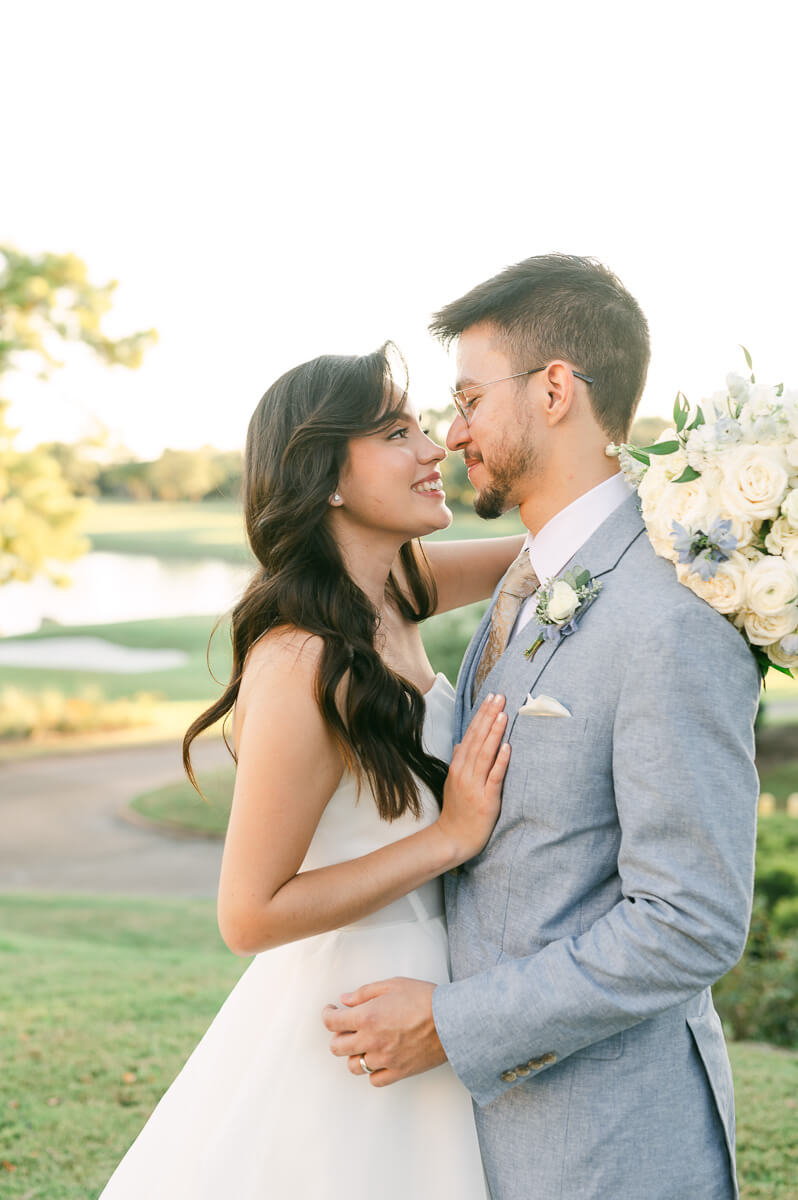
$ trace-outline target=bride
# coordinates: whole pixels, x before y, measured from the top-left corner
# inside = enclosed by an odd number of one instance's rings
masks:
[[[446,452],[423,431],[408,397],[392,379],[388,344],[366,357],[321,357],[287,372],[266,392],[251,420],[246,444],[244,497],[248,536],[260,566],[232,616],[233,672],[225,692],[186,732],[184,758],[191,779],[190,747],[194,737],[233,710],[236,780],[219,886],[218,919],[229,949],[254,959],[102,1193],[103,1200],[250,1200],[297,1197],[313,1200],[437,1200],[442,1196],[482,1200],[487,1196],[468,1094],[448,1064],[389,1089],[347,1071],[329,1052],[321,1010],[364,979],[402,975],[442,982],[449,977],[440,875],[481,851],[497,819],[509,748],[500,745],[506,720],[501,697],[487,699],[455,753],[450,770],[453,690],[429,663],[418,631],[421,618],[489,596],[520,547],[520,537],[431,544],[424,551],[415,539],[450,525],[438,464]]]

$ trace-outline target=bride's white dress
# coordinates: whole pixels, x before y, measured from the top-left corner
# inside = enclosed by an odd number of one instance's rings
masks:
[[[399,975],[441,982],[448,980],[448,955],[441,880],[435,880],[362,921],[257,955],[108,1183],[100,1200],[364,1200],[378,1196],[381,1200],[485,1200],[488,1195],[478,1149],[470,1096],[448,1065],[384,1088],[371,1087],[366,1077],[350,1075],[345,1059],[332,1057],[320,1010],[360,984]],[[370,791],[364,785],[358,800],[355,780],[346,774],[325,809],[302,868],[313,869],[360,856],[415,831],[420,823],[409,813],[390,824],[380,820]],[[426,697],[424,741],[428,751],[448,760],[451,745],[453,691],[441,674]],[[423,787],[423,825],[433,822],[439,810],[432,795]]]

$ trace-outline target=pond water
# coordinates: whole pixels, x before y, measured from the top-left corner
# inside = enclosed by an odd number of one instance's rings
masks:
[[[171,670],[185,665],[190,659],[184,651],[165,649],[150,650],[123,646],[99,638],[78,636],[56,637],[33,640],[0,639],[0,665],[53,670],[75,670],[108,672],[120,674],[151,673],[163,670]]]
[[[26,583],[11,583],[0,588],[0,637],[34,632],[46,618],[67,626],[202,614],[221,614],[231,606],[244,589],[252,573],[251,567],[217,560],[171,560],[150,556],[92,552],[65,569],[73,581],[70,587],[61,588],[42,578]]]

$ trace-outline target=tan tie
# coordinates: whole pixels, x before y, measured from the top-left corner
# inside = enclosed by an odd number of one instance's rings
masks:
[[[511,565],[501,584],[501,588],[492,613],[490,630],[483,654],[476,671],[472,699],[475,699],[486,677],[505,649],[516,618],[524,601],[539,587],[539,581],[531,562],[528,551],[525,547]]]

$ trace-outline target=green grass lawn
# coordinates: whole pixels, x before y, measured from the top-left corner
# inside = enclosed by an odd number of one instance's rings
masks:
[[[76,696],[90,691],[109,700],[144,693],[154,693],[161,701],[152,712],[157,723],[152,732],[178,737],[195,715],[219,695],[229,678],[232,659],[227,624],[220,625],[211,644],[211,667],[217,683],[209,672],[206,657],[209,639],[215,623],[214,616],[188,616],[183,617],[67,627],[49,626],[20,640],[41,640],[51,637],[92,636],[128,647],[151,649],[180,649],[188,655],[188,662],[179,668],[151,673],[121,674],[93,671],[13,667],[3,667],[3,685],[34,693],[54,689],[67,696]],[[444,672],[455,681],[463,654],[485,605],[477,604],[431,619],[422,626],[422,635],[435,670]],[[103,744],[111,744],[116,736],[111,731],[103,736]],[[146,736],[146,728],[134,734],[137,741]],[[121,739],[128,742],[133,735],[123,732]],[[78,736],[71,740],[78,745]]]
[[[139,554],[151,554],[166,558],[218,558],[237,563],[250,561],[250,553],[246,544],[241,507],[235,502],[222,500],[197,503],[99,501],[88,509],[83,529],[94,550]]]
[[[155,692],[172,701],[209,701],[217,696],[220,690],[209,673],[206,658],[210,635],[215,623],[214,616],[186,616],[178,618],[153,619],[93,625],[67,626],[50,625],[19,640],[41,640],[54,637],[94,637],[127,647],[147,649],[175,649],[184,651],[188,656],[187,664],[170,670],[147,673],[114,673],[97,671],[12,667],[3,666],[3,683],[31,690],[57,689],[68,695],[75,695],[87,687],[97,689],[109,699],[145,691]],[[222,625],[212,640],[211,666],[216,677],[228,681],[231,662],[227,627]]]
[[[0,897],[0,1052],[3,1064],[0,1112],[0,1193],[9,1200],[93,1200],[245,966],[220,943],[212,902],[17,895]],[[730,1047],[738,1094],[739,1158],[744,1200],[794,1200],[798,1157],[795,1134],[798,1053],[744,1042]]]
[[[197,778],[202,791],[201,797],[187,779],[181,779],[132,799],[131,808],[148,819],[164,826],[207,835],[223,836],[228,821],[235,777],[235,769],[231,759],[230,765],[210,771],[200,772]]]

